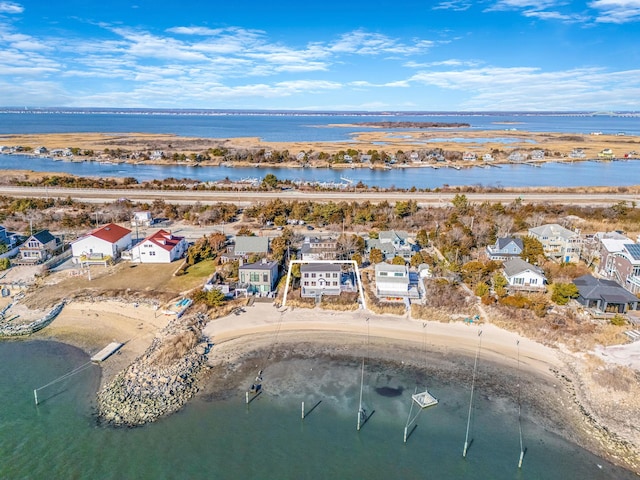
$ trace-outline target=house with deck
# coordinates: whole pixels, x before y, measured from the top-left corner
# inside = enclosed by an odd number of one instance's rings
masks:
[[[304,241],[300,249],[301,259],[306,261],[321,260],[335,260],[337,256],[338,243],[336,239],[330,238],[309,237],[305,237]]]
[[[545,287],[546,279],[543,273],[542,269],[527,262],[519,258],[511,258],[504,263],[503,268],[503,274],[508,284],[507,288],[511,290],[538,291],[545,291]]]
[[[24,243],[18,247],[19,251],[19,261],[29,263],[40,263],[45,261],[57,254],[62,249],[62,243],[60,239],[53,235],[47,230],[43,230],[31,235],[30,235]]]
[[[280,265],[275,261],[270,261],[263,259],[258,262],[248,264],[244,264],[239,267],[239,283],[238,288],[245,289],[249,293],[261,296],[267,296],[274,292],[279,278],[278,270]]]
[[[110,223],[93,230],[82,236],[71,243],[72,254],[75,260],[83,264],[92,263],[102,263],[118,259],[124,251],[130,248],[132,241],[131,230],[125,228],[113,223]]]
[[[416,245],[410,238],[408,232],[399,230],[392,230],[379,232],[377,240],[371,238],[366,241],[366,253],[369,254],[373,248],[379,249],[382,253],[385,260],[391,260],[396,256],[402,257],[405,261],[409,261],[417,249]]]
[[[417,284],[412,282],[409,270],[406,265],[394,265],[382,262],[375,265],[374,269],[375,285],[375,292],[377,296],[386,300],[399,300],[408,301],[409,298],[419,298],[420,296]]]
[[[565,228],[558,224],[547,224],[538,227],[530,228],[528,232],[529,236],[539,240],[543,247],[544,252],[547,257],[560,262],[565,263],[578,262],[580,258],[582,240],[580,236],[577,232]]]

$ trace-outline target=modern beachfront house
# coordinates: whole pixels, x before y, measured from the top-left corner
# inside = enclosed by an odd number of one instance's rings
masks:
[[[616,282],[612,280],[600,279],[596,278],[591,275],[585,275],[574,279],[573,283],[577,286],[579,293],[577,300],[580,304],[588,308],[592,308],[605,313],[625,313],[631,310],[637,310],[640,301],[637,296],[632,294],[623,288]]]
[[[406,298],[409,293],[409,287],[410,281],[408,269],[406,265],[394,265],[382,262],[375,265],[374,271],[375,273],[375,283],[376,295],[380,297],[397,298]]]
[[[279,278],[278,271],[278,262],[262,259],[261,261],[249,264],[244,264],[239,267],[239,283],[238,288],[245,289],[248,293],[255,294],[262,296],[267,296],[274,291]]]
[[[114,223],[110,223],[101,227],[94,229],[71,243],[72,254],[76,262],[85,264],[90,263],[102,263],[118,259],[122,252],[130,248],[132,242],[131,231]]]

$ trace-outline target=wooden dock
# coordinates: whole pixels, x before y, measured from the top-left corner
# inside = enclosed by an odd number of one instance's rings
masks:
[[[102,362],[105,360],[117,351],[123,346],[123,343],[113,342],[104,348],[90,358],[92,362]]]

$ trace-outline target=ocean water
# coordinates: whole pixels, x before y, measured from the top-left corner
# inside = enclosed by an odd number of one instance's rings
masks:
[[[92,403],[99,378],[99,367],[91,367],[68,380],[39,391],[41,405],[34,405],[33,389],[87,362],[87,356],[77,349],[57,343],[38,341],[0,342],[0,479],[60,478],[93,479],[257,478],[262,479],[420,479],[631,479],[637,477],[542,429],[535,420],[523,415],[522,429],[526,452],[522,469],[517,467],[520,452],[517,409],[513,399],[482,395],[482,391],[476,391],[470,433],[472,441],[466,460],[462,456],[470,391],[452,379],[430,378],[428,389],[440,399],[440,404],[419,413],[417,427],[404,445],[402,437],[416,380],[408,372],[368,363],[365,369],[364,404],[373,415],[358,433],[356,426],[360,373],[359,361],[332,363],[317,359],[281,361],[265,368],[265,391],[247,406],[240,389],[246,379],[238,379],[239,391],[224,400],[209,400],[203,396],[189,403],[181,412],[150,425],[133,429],[98,426],[93,416]],[[301,420],[301,401],[306,401],[307,417]]]
[[[124,133],[134,132],[170,134],[211,138],[258,137],[266,141],[347,141],[353,133],[371,130],[371,127],[328,126],[377,121],[394,121],[468,123],[470,127],[459,130],[502,130],[515,128],[519,130],[579,133],[601,132],[605,134],[624,133],[628,135],[640,135],[639,114],[625,116],[539,113],[467,113],[461,112],[412,114],[408,113],[319,113],[238,112],[231,114],[221,112],[159,111],[67,111],[0,111],[0,134],[59,133],[83,132]]]

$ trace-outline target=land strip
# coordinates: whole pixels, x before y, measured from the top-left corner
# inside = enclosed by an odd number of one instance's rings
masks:
[[[118,200],[124,198],[139,202],[152,202],[157,199],[176,204],[213,204],[221,202],[230,202],[242,206],[276,199],[321,202],[333,202],[352,201],[378,203],[386,201],[390,203],[413,200],[422,206],[445,206],[451,203],[458,193],[464,193],[470,203],[510,203],[516,200],[537,204],[570,204],[590,206],[605,206],[621,202],[640,202],[640,193],[587,193],[578,191],[564,192],[534,191],[525,189],[505,192],[411,192],[341,191],[300,191],[296,190],[274,191],[247,190],[237,191],[183,190],[91,189],[56,188],[52,187],[23,187],[0,185],[0,194],[7,197],[72,199],[88,203],[101,203]]]

